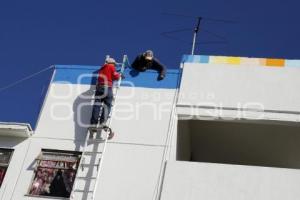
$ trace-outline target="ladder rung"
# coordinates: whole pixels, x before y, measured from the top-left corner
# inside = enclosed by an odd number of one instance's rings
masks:
[[[89,139],[88,142],[91,143],[95,143],[99,142],[100,143],[106,141],[103,139]]]
[[[76,177],[79,179],[85,179],[89,180],[96,179],[96,177]]]
[[[91,132],[97,132],[103,130],[103,127],[90,127],[87,129]]]
[[[84,154],[85,155],[99,154],[102,154],[102,152],[97,152],[89,151],[85,151]]]
[[[89,190],[83,190],[75,189],[74,192],[78,192],[87,193],[93,193],[93,191]]]
[[[83,166],[99,166],[99,164],[80,164]]]
[[[109,129],[109,127],[105,125],[100,126],[102,125],[94,127],[89,127],[88,130],[91,131],[99,131]]]

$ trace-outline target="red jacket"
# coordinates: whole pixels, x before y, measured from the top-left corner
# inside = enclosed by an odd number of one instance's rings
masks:
[[[120,74],[116,72],[115,66],[112,64],[104,64],[99,71],[98,76],[98,84],[102,85],[106,85],[107,86],[112,87],[113,82],[114,80],[118,80],[120,78]]]

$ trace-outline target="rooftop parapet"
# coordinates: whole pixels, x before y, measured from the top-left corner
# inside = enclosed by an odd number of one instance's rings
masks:
[[[192,63],[213,64],[220,64],[241,65],[253,65],[258,66],[277,67],[300,67],[300,60],[285,59],[271,58],[260,58],[244,57],[224,56],[218,56],[198,55],[183,55],[181,63]]]

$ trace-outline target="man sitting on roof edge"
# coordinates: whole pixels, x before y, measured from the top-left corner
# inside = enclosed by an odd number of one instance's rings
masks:
[[[166,75],[166,67],[159,62],[158,59],[155,58],[153,54],[153,51],[149,50],[147,50],[147,51],[137,56],[131,66],[136,70],[142,72],[146,71],[148,69],[152,69],[158,71],[159,75],[158,74],[157,80],[159,81],[164,79]]]

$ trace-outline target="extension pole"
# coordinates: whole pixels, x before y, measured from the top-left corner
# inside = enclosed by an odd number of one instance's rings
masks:
[[[201,17],[197,17],[197,23],[194,30],[194,34],[193,38],[192,49],[191,55],[194,55],[195,46],[198,30],[199,32],[200,23],[202,19]]]

